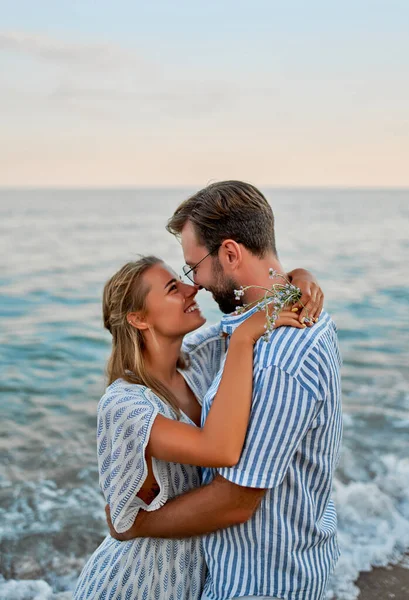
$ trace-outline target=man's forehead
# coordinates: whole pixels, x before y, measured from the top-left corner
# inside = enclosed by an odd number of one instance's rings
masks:
[[[190,221],[187,221],[183,228],[181,232],[181,242],[184,255],[185,259],[187,263],[193,263],[198,260],[197,257],[198,253],[205,248],[205,247],[198,243],[197,237],[192,224]]]

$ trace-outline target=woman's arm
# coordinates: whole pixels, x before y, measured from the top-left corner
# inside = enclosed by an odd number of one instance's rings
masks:
[[[216,395],[203,428],[199,428],[157,415],[151,431],[148,449],[151,456],[166,461],[212,467],[233,466],[238,462],[243,446],[250,413],[252,390],[253,368],[253,345],[265,332],[265,312],[256,312],[237,328],[231,337],[222,378]],[[290,311],[282,311],[275,327],[287,325],[299,328],[306,327],[300,323],[296,314]]]

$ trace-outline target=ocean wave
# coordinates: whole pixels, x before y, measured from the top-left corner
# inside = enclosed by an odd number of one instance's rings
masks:
[[[369,571],[374,567],[398,563],[403,557],[409,545],[409,459],[398,459],[394,456],[390,455],[382,458],[380,462],[384,465],[385,470],[374,478],[372,482],[352,481],[345,484],[336,479],[334,487],[334,499],[338,514],[338,534],[341,556],[329,585],[327,599],[352,600],[358,599],[359,591],[355,583],[361,571]]]
[[[93,549],[88,539],[81,556],[74,556],[76,548],[84,543],[86,536],[80,540],[66,535],[81,519],[87,522],[88,537],[93,532],[95,548],[105,533],[105,527],[102,496],[88,484],[69,490],[59,489],[52,481],[45,481],[40,484],[22,484],[21,494],[9,508],[10,515],[2,515],[2,537],[10,542],[16,540],[25,545],[28,538],[35,542],[37,549],[42,539],[54,540],[54,557],[49,557],[49,550],[44,547],[44,554],[38,550],[36,564],[27,564],[24,570],[28,578],[37,572],[42,576],[38,579],[0,579],[0,600],[69,600],[82,566]],[[334,500],[338,513],[338,534],[341,556],[329,584],[327,600],[357,600],[359,593],[355,583],[361,571],[370,571],[373,567],[399,563],[409,546],[409,459],[399,459],[392,455],[385,455],[374,468],[380,472],[370,481],[350,481],[346,484],[336,477],[334,488]],[[81,478],[89,479],[89,473],[84,471]]]
[[[45,580],[10,580],[6,581],[0,574],[0,600],[71,600],[72,596],[72,592],[66,592],[54,593],[50,585]]]
[[[0,345],[0,361],[3,371],[0,434],[2,438],[0,484],[0,549],[1,555],[0,600],[66,600],[70,597],[82,566],[105,535],[104,503],[98,488],[95,449],[95,411],[104,383],[104,369],[110,345],[110,335],[101,328],[101,298],[103,283],[123,263],[147,251],[165,257],[178,273],[184,260],[178,243],[163,230],[167,219],[184,194],[179,191],[51,191],[1,192],[1,242],[11,259],[5,262],[0,281],[2,331]],[[407,279],[406,268],[408,192],[274,191],[274,204],[280,224],[276,240],[288,267],[311,265],[326,293],[326,305],[338,325],[343,362],[344,437],[342,454],[334,485],[334,496],[339,516],[339,541],[342,554],[330,583],[328,598],[354,600],[359,592],[354,583],[360,571],[399,560],[409,543],[409,481],[408,458],[409,411]],[[219,312],[206,291],[199,292],[199,301],[210,322],[219,318]],[[294,220],[294,210],[302,203],[310,218]],[[112,203],[121,209],[112,212]]]

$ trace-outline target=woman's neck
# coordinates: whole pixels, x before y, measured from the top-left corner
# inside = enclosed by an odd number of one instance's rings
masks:
[[[177,363],[180,356],[183,335],[179,338],[175,339],[164,338],[156,336],[148,335],[145,340],[146,347],[144,354],[146,368],[150,374],[167,386],[171,386],[177,374]]]

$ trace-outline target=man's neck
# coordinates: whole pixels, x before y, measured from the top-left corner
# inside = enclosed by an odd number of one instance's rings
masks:
[[[286,275],[284,270],[278,259],[274,255],[270,255],[262,259],[260,259],[255,257],[250,260],[246,269],[240,278],[241,279],[240,283],[244,288],[248,285],[257,286],[245,291],[244,299],[244,303],[248,304],[263,299],[266,290],[265,288],[269,289],[276,283],[284,283],[283,277],[276,277],[273,279],[270,278],[269,271],[271,268],[279,274]]]

